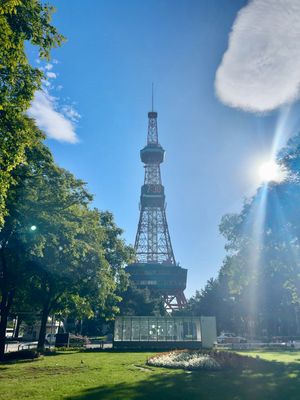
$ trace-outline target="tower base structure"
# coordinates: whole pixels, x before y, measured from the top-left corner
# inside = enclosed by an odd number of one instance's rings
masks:
[[[164,301],[165,310],[170,313],[177,310],[183,309],[187,302],[184,293],[186,286],[187,274],[187,270],[177,265],[166,263],[134,263],[127,266],[125,270],[130,276],[131,281],[139,288],[146,288],[161,295]]]

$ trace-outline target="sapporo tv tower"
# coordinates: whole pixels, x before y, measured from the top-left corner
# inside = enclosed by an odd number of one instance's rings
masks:
[[[127,266],[126,270],[130,275],[132,281],[140,288],[148,288],[152,291],[156,292],[163,297],[166,311],[170,312],[174,310],[182,309],[186,303],[186,299],[184,293],[186,287],[187,273],[187,269],[182,268],[176,263],[170,238],[166,216],[166,211],[164,187],[161,178],[160,165],[164,160],[164,150],[158,141],[157,118],[157,112],[153,112],[153,92],[152,95],[152,111],[148,113],[148,127],[147,144],[140,152],[141,161],[144,163],[145,172],[144,183],[141,189],[140,204],[140,215],[135,242],[135,249],[137,257],[137,261]]]

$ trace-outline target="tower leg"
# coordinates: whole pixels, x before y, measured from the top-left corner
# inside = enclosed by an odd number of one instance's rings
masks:
[[[168,313],[170,313],[173,311],[180,310],[184,308],[186,306],[187,302],[183,291],[179,291],[173,294],[166,294],[163,296],[164,300],[165,308]]]

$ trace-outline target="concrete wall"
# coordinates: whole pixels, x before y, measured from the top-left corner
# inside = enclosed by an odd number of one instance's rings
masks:
[[[216,318],[212,316],[204,317],[205,316],[201,317],[200,316],[201,331],[202,347],[205,348],[212,348],[217,341],[216,320]]]

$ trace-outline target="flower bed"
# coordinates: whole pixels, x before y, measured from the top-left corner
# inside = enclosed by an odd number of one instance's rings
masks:
[[[217,370],[221,368],[220,364],[212,357],[210,355],[195,351],[194,352],[186,351],[174,351],[166,353],[162,353],[149,358],[147,361],[147,364],[153,366],[171,368],[177,368],[189,370],[196,370],[200,369],[209,370]]]
[[[210,370],[229,369],[248,370],[246,369],[255,370],[260,370],[268,367],[268,363],[257,356],[254,358],[250,356],[244,355],[229,351],[209,350],[194,351],[188,350],[176,350],[170,352],[160,353],[153,356],[147,360],[147,364],[153,366],[171,368],[177,368],[189,370]]]

